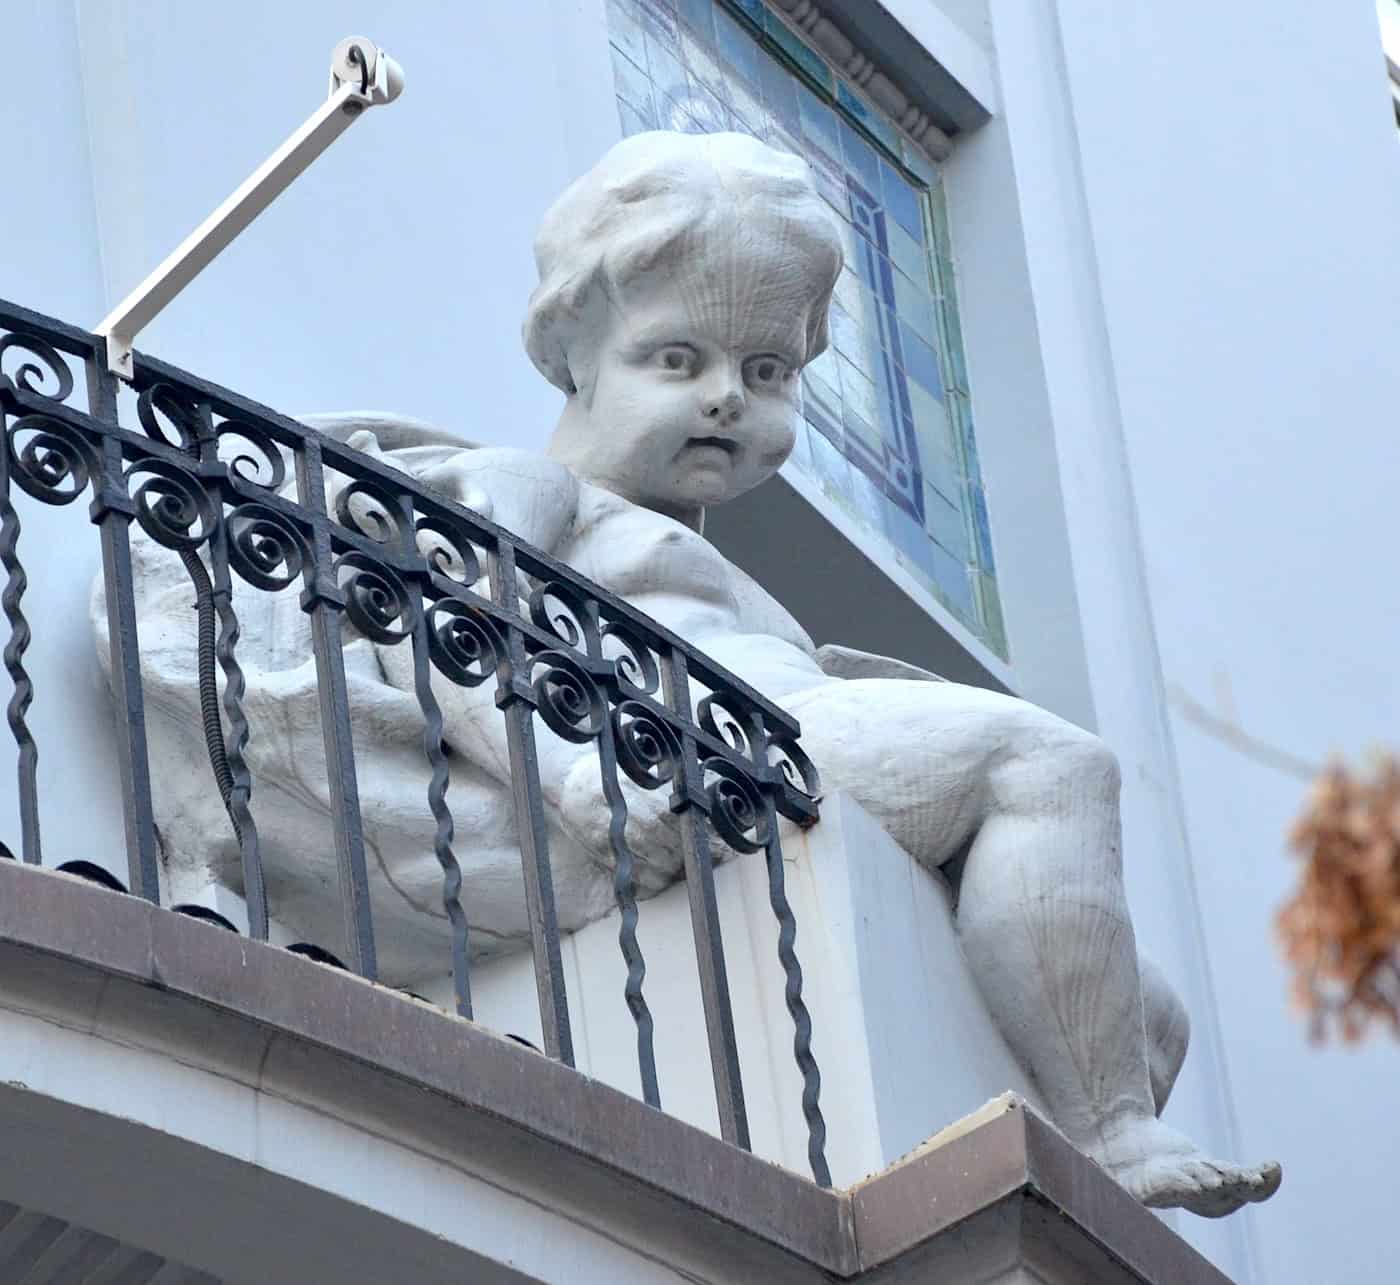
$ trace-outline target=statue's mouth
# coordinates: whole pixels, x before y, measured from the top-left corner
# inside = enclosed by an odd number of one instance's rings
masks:
[[[717,436],[699,436],[690,438],[687,444],[691,447],[714,447],[722,450],[732,458],[738,453],[738,443],[730,439]]]

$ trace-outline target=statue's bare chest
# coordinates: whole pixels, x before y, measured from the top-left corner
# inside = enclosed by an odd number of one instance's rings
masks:
[[[617,596],[638,606],[684,637],[696,637],[718,631],[769,635],[809,652],[812,644],[797,622],[764,589],[728,560],[704,537],[673,520],[586,484],[582,489],[577,520],[572,533],[558,552],[563,560]]]

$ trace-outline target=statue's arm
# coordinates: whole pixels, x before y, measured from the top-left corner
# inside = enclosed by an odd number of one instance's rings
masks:
[[[510,448],[480,448],[455,452],[428,465],[416,474],[428,487],[487,518],[534,547],[551,554],[558,549],[573,526],[577,514],[580,490],[578,480],[567,468],[543,454]]]
[[[441,434],[430,439],[424,429],[410,434],[386,432],[362,414],[357,418],[346,415],[307,417],[316,428],[331,424],[343,430],[346,444],[413,477],[437,493],[468,508],[543,551],[555,552],[574,523],[579,497],[579,482],[567,468],[543,454],[516,449],[454,445]],[[401,422],[382,417],[394,429],[402,428]]]
[[[827,644],[815,649],[814,657],[822,671],[830,676],[845,679],[873,678],[944,682],[949,680],[922,668],[897,659],[834,644]]]

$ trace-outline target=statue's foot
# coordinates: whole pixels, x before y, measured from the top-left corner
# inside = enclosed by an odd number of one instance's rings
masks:
[[[1153,1118],[1135,1118],[1116,1126],[1090,1154],[1122,1185],[1144,1205],[1159,1207],[1182,1207],[1204,1217],[1223,1217],[1248,1203],[1266,1200],[1280,1187],[1282,1173],[1280,1165],[1272,1162],[1256,1166],[1227,1164],[1207,1157],[1185,1137]]]

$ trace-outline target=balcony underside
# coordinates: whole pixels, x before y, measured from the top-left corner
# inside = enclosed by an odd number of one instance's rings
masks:
[[[454,1282],[866,1281],[1094,1281],[1221,1285],[1224,1278],[1015,1099],[1005,1098],[851,1191],[827,1191],[476,1026],[372,984],[68,877],[0,861],[0,1200],[172,1262],[155,1280],[182,1283],[193,1270],[227,1282],[383,1281]]]

